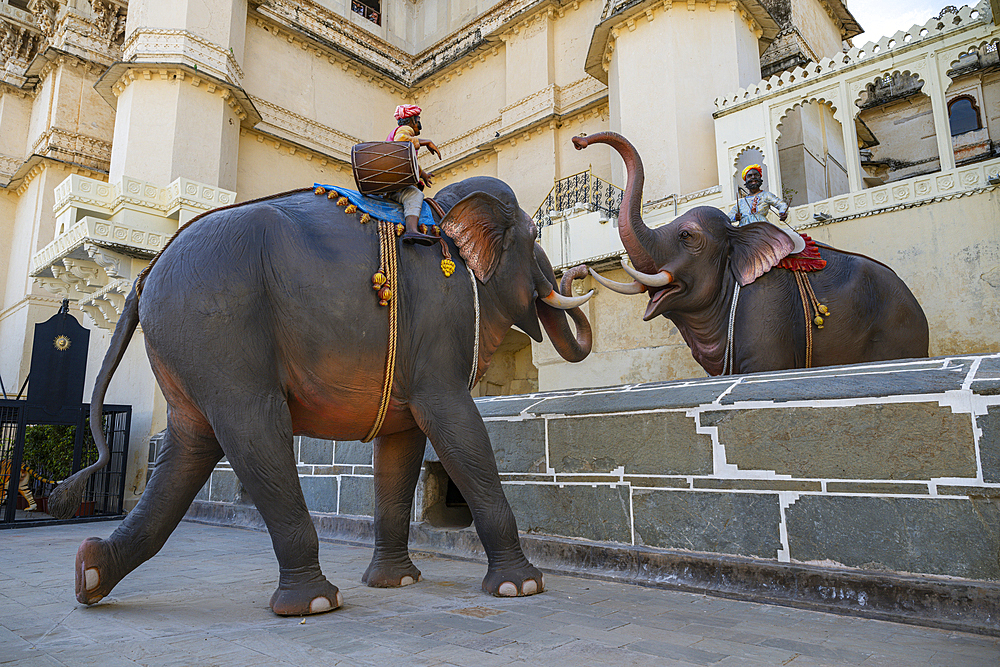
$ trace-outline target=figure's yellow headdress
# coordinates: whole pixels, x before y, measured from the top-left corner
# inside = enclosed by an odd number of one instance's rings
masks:
[[[757,164],[753,164],[744,168],[740,177],[744,180],[746,180],[748,172],[754,170],[758,172],[762,177],[762,169],[761,165]]]

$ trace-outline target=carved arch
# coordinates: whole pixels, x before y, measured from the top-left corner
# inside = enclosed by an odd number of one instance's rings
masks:
[[[895,70],[891,72],[885,72],[863,86],[854,101],[855,106],[862,110],[883,105],[893,101],[903,99],[922,93],[922,89],[926,82],[921,72],[908,70]]]
[[[779,117],[777,122],[774,127],[775,142],[780,138],[782,125],[789,114],[809,104],[816,103],[822,105],[828,105],[831,110],[831,115],[839,122],[843,123],[843,120],[837,117],[838,109],[834,101],[829,100],[822,96],[816,96],[809,98],[803,98],[791,106],[784,109]]]

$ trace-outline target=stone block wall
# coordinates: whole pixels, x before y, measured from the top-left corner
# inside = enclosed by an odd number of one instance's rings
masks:
[[[764,559],[780,563],[797,563],[1000,581],[1000,354],[883,363],[476,399],[494,447],[505,492],[522,531],[648,549]],[[305,499],[313,512],[370,516],[372,512],[372,445],[297,437],[296,448]],[[415,504],[414,519],[446,527],[469,526],[471,518],[453,503],[446,503],[448,477],[429,446]],[[198,499],[228,504],[248,502],[230,468],[223,461]]]

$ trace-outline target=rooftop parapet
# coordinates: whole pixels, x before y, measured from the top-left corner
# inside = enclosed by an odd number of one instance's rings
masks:
[[[922,25],[914,25],[905,31],[898,31],[891,37],[883,37],[876,42],[868,42],[862,47],[855,47],[832,58],[825,58],[819,62],[771,76],[756,85],[716,99],[716,116],[768,96],[780,93],[800,84],[811,83],[862,63],[896,55],[951,32],[979,24],[989,24],[993,17],[989,0],[983,0],[973,8],[964,6],[956,12],[947,7],[938,17],[933,17]]]

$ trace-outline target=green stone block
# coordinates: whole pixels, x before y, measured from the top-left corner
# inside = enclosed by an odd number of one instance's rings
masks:
[[[982,430],[982,435],[979,444],[983,468],[983,478],[985,482],[1000,483],[1000,406],[990,406],[986,415],[977,415],[977,424]]]
[[[628,511],[629,503],[629,488],[625,485],[610,486],[568,485],[561,488],[554,485],[528,484],[503,484],[503,490],[515,516],[519,530],[526,532],[631,544],[631,535]]]
[[[333,461],[334,451],[334,442],[329,440],[325,440],[304,436],[300,436],[299,441],[299,463],[310,465],[331,465]]]
[[[501,472],[534,473],[542,473],[546,472],[545,457],[545,442],[544,421],[540,419],[518,421],[486,421],[485,425],[496,457],[498,468]]]
[[[212,472],[210,483],[210,500],[214,502],[236,503],[240,501],[241,491],[241,485],[235,473],[230,470],[219,470],[217,469]]]
[[[719,442],[725,446],[727,461],[743,470],[766,470],[801,478],[922,480],[937,477],[976,477],[977,470],[971,420],[969,414],[955,414],[949,407],[930,402],[819,408],[798,407],[792,408],[719,411],[704,413],[701,420],[702,426],[718,426]]]
[[[332,513],[336,513],[338,509],[338,478],[331,476],[310,476],[300,478],[303,495],[307,506],[310,511]]]
[[[367,443],[363,443],[359,441],[336,441],[335,448],[335,457],[333,462],[337,465],[366,465],[371,466],[373,463],[373,445],[371,442]]]
[[[832,561],[848,566],[866,569],[945,575],[975,579],[1000,580],[1000,499],[982,497],[969,499],[803,496],[786,510],[790,557],[798,561]]]
[[[633,490],[636,542],[647,546],[775,559],[781,546],[779,531],[780,509],[777,494],[760,493],[688,492],[682,491]]]
[[[374,477],[344,476],[340,478],[340,488],[339,513],[363,516],[374,516]]]
[[[622,466],[628,475],[710,474],[713,469],[711,440],[709,436],[695,433],[695,421],[681,412],[624,415],[553,419],[548,422],[549,434],[550,465],[559,473],[574,472],[579,473],[610,472]]]

